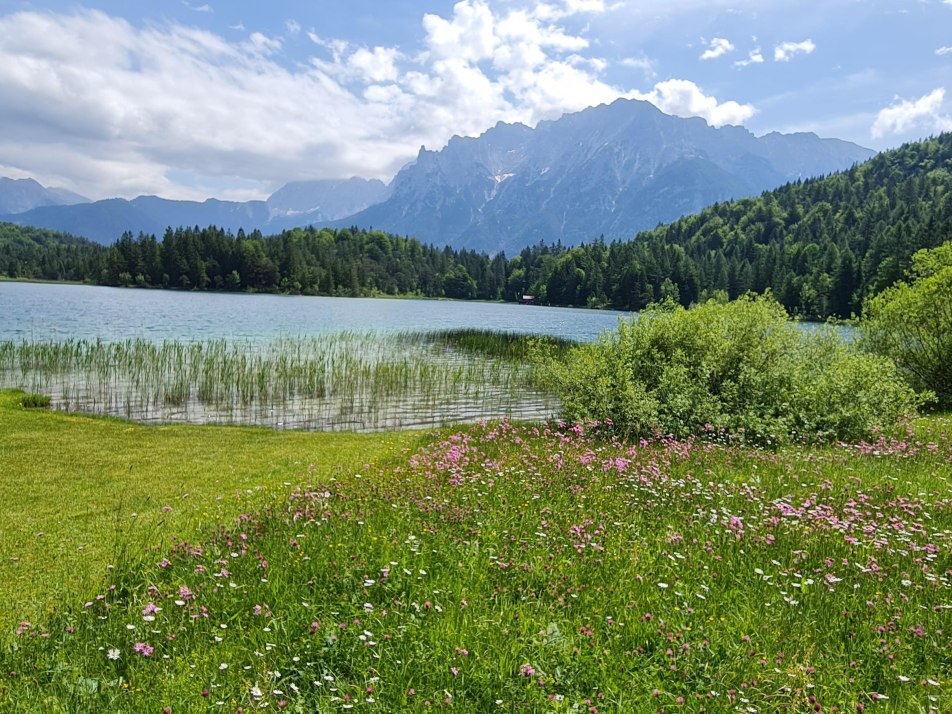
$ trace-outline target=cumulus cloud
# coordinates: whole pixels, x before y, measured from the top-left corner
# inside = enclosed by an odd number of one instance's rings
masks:
[[[622,97],[646,99],[668,113],[702,117],[714,125],[742,122],[754,114],[753,106],[718,100],[687,80],[669,79],[646,91],[613,85],[604,78],[608,63],[593,50],[584,29],[573,31],[557,20],[562,17],[607,12],[612,8],[599,0],[572,0],[498,9],[484,0],[461,0],[447,17],[429,14],[422,17],[423,41],[419,51],[405,52],[386,46],[362,46],[288,25],[286,29],[311,39],[309,62],[289,61],[282,38],[252,32],[236,39],[173,23],[138,26],[100,11],[81,10],[68,14],[24,12],[0,16],[0,166],[94,197],[151,193],[178,198],[203,198],[212,195],[197,187],[231,185],[262,196],[286,180],[359,176],[389,178],[424,145],[438,149],[454,134],[477,135],[500,120],[530,124]],[[631,59],[629,65],[653,72],[648,59]]]
[[[360,48],[348,57],[347,63],[363,76],[369,82],[392,82],[398,79],[399,74],[396,64],[401,55],[396,49],[377,46],[372,51],[364,48]]]
[[[752,64],[761,64],[765,62],[762,52],[760,48],[756,48],[749,53],[748,58],[741,60],[735,61],[732,66],[735,67],[740,68],[748,66]]]
[[[708,48],[700,56],[700,60],[709,60],[716,59],[735,50],[735,46],[728,40],[724,38],[715,37],[709,44]]]
[[[943,46],[935,50],[935,54],[939,56],[943,56],[948,54],[952,54],[952,46]],[[952,2],[952,0],[949,1]]]
[[[678,79],[671,79],[656,84],[652,91],[646,94],[634,93],[634,97],[649,101],[666,113],[684,117],[700,116],[713,126],[720,126],[730,124],[741,124],[752,117],[757,111],[751,104],[740,104],[734,101],[720,102],[714,97],[706,95],[694,82]]]
[[[774,60],[778,62],[788,62],[795,56],[799,54],[811,54],[816,48],[816,44],[810,39],[799,42],[791,42],[789,41],[783,42],[776,46],[774,50]]]
[[[945,98],[945,88],[937,88],[928,94],[915,100],[900,100],[889,107],[882,109],[878,114],[871,128],[871,133],[874,138],[881,138],[890,134],[902,134],[914,131],[919,131],[927,133],[948,131],[952,130],[952,116],[942,111]]]
[[[491,57],[496,44],[496,37],[494,31],[495,17],[486,3],[477,1],[471,2],[467,1],[456,3],[452,19],[446,19],[436,14],[424,14],[423,25],[427,35],[426,43],[433,56],[439,59],[450,57],[466,61],[480,61]]]

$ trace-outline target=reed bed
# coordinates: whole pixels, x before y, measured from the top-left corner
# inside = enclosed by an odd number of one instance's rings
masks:
[[[112,342],[76,339],[54,342],[0,342],[0,385],[50,395],[55,409],[119,416],[146,422],[256,424],[279,428],[367,431],[426,427],[496,418],[543,418],[555,412],[555,399],[538,389],[532,367],[525,358],[527,339],[476,330],[451,333],[373,333],[351,332],[311,337],[283,338],[267,342],[223,340],[155,342],[138,338]],[[474,348],[481,341],[486,344],[510,344],[508,350]]]
[[[580,343],[574,340],[548,335],[529,335],[499,331],[461,328],[434,331],[426,333],[427,338],[450,349],[470,354],[476,354],[503,360],[524,362],[530,359],[534,351],[545,351],[547,355],[561,356]]]

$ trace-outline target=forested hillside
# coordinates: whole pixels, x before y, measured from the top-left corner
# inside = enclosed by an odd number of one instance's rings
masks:
[[[354,296],[380,294],[434,297],[500,299],[508,270],[504,255],[492,259],[476,252],[426,246],[417,240],[357,229],[295,229],[265,238],[258,232],[233,234],[217,227],[168,229],[160,241],[153,235],[125,233],[109,248],[51,231],[0,224],[0,277],[55,280],[79,280],[104,285],[231,291],[282,292],[296,294]]]
[[[790,184],[757,198],[717,204],[698,214],[635,236],[632,241],[595,241],[571,248],[541,243],[511,257],[428,246],[415,239],[356,229],[295,229],[270,237],[232,233],[214,227],[168,229],[163,237],[125,234],[109,249],[54,232],[0,225],[0,276],[81,280],[107,285],[338,295],[396,294],[441,297],[515,300],[528,293],[540,303],[637,309],[668,296],[688,305],[718,290],[733,296],[771,289],[789,312],[807,317],[846,317],[859,310],[865,297],[887,287],[903,275],[914,252],[952,239],[952,133],[878,155],[864,164],[829,177]]]
[[[68,281],[92,281],[99,275],[103,259],[108,252],[107,248],[68,234],[40,228],[26,227],[0,222],[0,277]]]
[[[713,205],[698,214],[638,235],[632,242],[597,242],[555,253],[543,246],[524,252],[511,266],[510,280],[519,282],[543,300],[557,304],[597,304],[635,310],[668,294],[687,305],[711,290],[726,290],[732,298],[751,290],[760,293],[770,288],[790,312],[812,317],[845,316],[858,310],[864,297],[880,291],[903,275],[915,250],[934,247],[952,238],[952,134],[946,134],[881,154],[869,162],[829,177],[790,184],[757,198]]]

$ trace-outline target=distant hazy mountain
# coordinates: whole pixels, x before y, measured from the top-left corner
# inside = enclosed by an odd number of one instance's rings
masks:
[[[346,223],[416,236],[425,241],[495,252],[502,249],[511,252],[541,240],[571,245],[598,237],[631,238],[636,232],[699,210],[715,202],[756,195],[790,181],[835,172],[872,157],[875,152],[848,142],[805,134],[782,135],[775,133],[759,138],[742,127],[711,128],[702,118],[685,119],[666,115],[646,101],[621,100],[542,123],[535,129],[501,123],[478,138],[453,138],[442,151],[421,150],[416,160],[394,178],[389,199],[346,219]]]
[[[0,216],[0,220],[62,231],[83,236],[100,243],[112,243],[124,232],[155,234],[160,237],[168,227],[214,225],[235,232],[240,229],[247,231],[278,232],[291,227],[325,223],[355,213],[388,196],[388,187],[379,180],[349,179],[290,183],[280,189],[266,201],[234,202],[211,199],[201,202],[168,200],[152,196],[142,196],[132,200],[110,199],[76,205],[42,205],[32,209]]]
[[[24,212],[40,206],[50,206],[69,205],[88,202],[87,198],[64,189],[44,187],[33,179],[13,179],[0,177],[0,214],[11,214]]]
[[[313,222],[332,221],[354,214],[389,197],[389,188],[382,181],[352,178],[344,180],[305,181],[289,183],[271,195],[267,202],[268,209],[272,220],[279,218],[296,218],[303,215]]]

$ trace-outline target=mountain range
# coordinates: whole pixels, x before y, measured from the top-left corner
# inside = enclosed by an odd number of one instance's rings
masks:
[[[81,203],[87,203],[89,199],[64,189],[44,187],[33,179],[15,179],[0,177],[0,214],[15,214],[25,212],[40,206],[66,206]]]
[[[320,180],[289,183],[263,201],[236,202],[211,199],[201,202],[163,199],[155,196],[142,196],[129,200],[119,198],[65,205],[49,202],[12,215],[0,215],[0,221],[51,229],[85,237],[98,243],[111,244],[125,232],[152,234],[160,237],[168,227],[214,225],[236,233],[240,229],[250,232],[256,229],[266,232],[277,232],[301,225],[322,225],[355,213],[389,196],[389,187],[381,181],[352,178],[344,180]],[[0,185],[0,205],[4,205],[4,186]]]
[[[477,138],[453,138],[441,152],[421,150],[415,162],[402,169],[392,181],[390,198],[347,219],[346,223],[414,235],[424,241],[495,252],[516,250],[541,241],[573,245],[602,235],[609,239],[629,239],[639,231],[696,212],[710,204],[734,198],[749,197],[794,180],[831,173],[872,157],[874,152],[852,143],[805,134],[771,134],[758,138],[740,126],[713,128],[700,118],[683,119],[665,114],[646,101],[621,100],[541,123],[534,129],[518,124],[499,124]]]
[[[843,140],[821,138],[811,133],[754,135],[740,126],[711,127],[703,119],[671,117],[644,101],[620,100],[540,123],[537,127],[500,123],[477,138],[454,137],[442,151],[421,149],[416,159],[399,172],[388,186],[377,180],[315,181],[289,183],[265,201],[231,202],[212,199],[203,202],[173,201],[150,196],[63,205],[63,199],[0,216],[0,220],[70,232],[105,244],[115,241],[123,231],[161,235],[167,227],[215,225],[228,230],[275,232],[301,225],[359,226],[419,237],[424,242],[491,252],[515,251],[540,241],[573,245],[598,237],[628,239],[639,231],[696,212],[713,203],[755,195],[789,182],[842,170],[873,156],[873,151]],[[0,186],[0,207],[7,206],[5,183]]]

